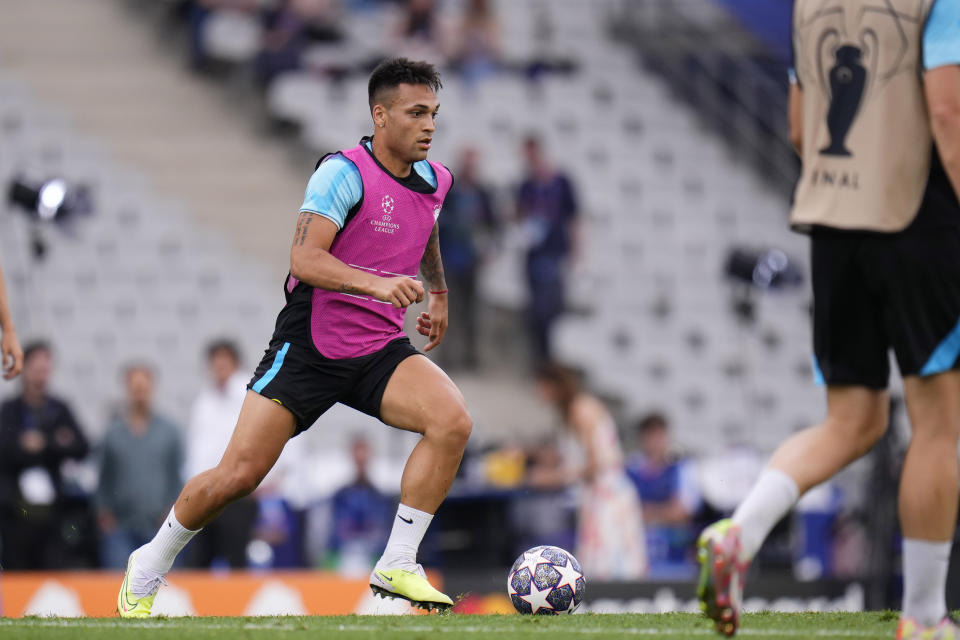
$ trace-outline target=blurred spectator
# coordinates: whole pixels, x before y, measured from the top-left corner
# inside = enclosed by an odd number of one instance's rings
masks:
[[[489,451],[481,457],[482,482],[490,487],[503,488],[521,487],[525,480],[529,483],[531,475],[536,477],[534,470],[548,466],[552,470],[556,468],[557,464],[550,464],[551,460],[536,456],[539,448],[528,454],[522,447],[510,445]],[[538,466],[534,460],[544,462]]]
[[[490,189],[478,180],[478,152],[472,148],[466,148],[462,153],[455,186],[445,202],[439,232],[439,238],[445,273],[450,290],[450,327],[443,350],[438,352],[445,367],[475,369],[478,363],[477,350],[477,328],[478,324],[477,283],[478,271],[497,226]]]
[[[151,539],[180,491],[182,484],[181,468],[183,463],[182,444],[179,429],[169,420],[155,413],[153,408],[154,374],[151,368],[141,363],[126,368],[125,375],[127,401],[122,413],[114,418],[106,430],[100,453],[99,484],[96,495],[101,533],[101,564],[108,568],[124,568],[130,553]]]
[[[577,204],[573,186],[567,176],[552,167],[544,156],[538,138],[528,137],[524,142],[524,154],[527,165],[527,174],[517,191],[517,215],[524,228],[526,247],[526,271],[529,300],[528,316],[536,363],[548,362],[551,357],[550,333],[554,322],[564,310],[565,282],[565,271],[567,260],[576,247],[576,232]]]
[[[54,362],[50,347],[44,343],[34,343],[25,348],[21,395],[0,405],[0,561],[4,570],[61,569],[69,565],[66,559],[66,544],[61,523],[65,496],[61,465],[66,460],[80,460],[88,454],[88,444],[68,405],[47,392]]]
[[[553,73],[572,74],[579,66],[575,55],[571,56],[572,49],[558,35],[557,23],[554,8],[549,1],[536,2],[533,6],[534,15],[531,34],[532,46],[531,57],[526,61],[525,74],[528,79],[535,83],[542,79],[546,74]]]
[[[463,18],[457,29],[452,62],[468,85],[472,85],[499,70],[501,58],[499,25],[488,0],[469,0]]]
[[[265,12],[266,29],[256,63],[258,77],[265,85],[281,73],[301,68],[303,52],[313,43],[336,43],[343,39],[340,8],[338,0],[284,0],[276,11]]]
[[[690,560],[694,531],[692,520],[700,505],[700,499],[692,464],[672,453],[668,421],[660,413],[651,413],[640,420],[637,426],[640,450],[628,457],[626,469],[642,500],[648,547],[652,573],[681,570]]]
[[[601,580],[620,579],[627,580],[642,577],[647,568],[641,507],[636,491],[624,472],[623,457],[615,422],[600,400],[583,390],[575,374],[564,367],[548,363],[538,370],[537,381],[541,395],[558,410],[565,426],[571,430],[579,449],[576,462],[572,451],[567,469],[559,470],[564,479],[582,479],[578,524],[576,555],[587,574]]]
[[[576,495],[575,484],[579,480],[571,476],[563,453],[555,435],[551,435],[526,448],[526,484],[537,491],[522,493],[512,498],[509,510],[510,516],[507,523],[511,537],[516,537],[514,555],[532,547],[540,545],[552,545],[567,549],[576,549],[578,536],[577,527],[581,496]]]
[[[527,484],[535,488],[549,490],[558,489],[569,486],[572,478],[568,475],[563,453],[557,443],[551,440],[545,440],[530,448],[527,454]],[[553,404],[552,398],[546,399]],[[543,385],[540,392],[544,391]]]
[[[334,563],[342,574],[364,576],[372,569],[390,532],[393,501],[379,492],[370,479],[371,448],[366,439],[359,437],[351,442],[351,455],[355,469],[355,476],[350,483],[337,491],[332,497],[331,512],[333,524],[329,546],[329,550],[335,557]]]
[[[0,268],[0,372],[5,380],[10,380],[18,375],[23,365],[23,353],[17,337],[8,303],[2,268]]]
[[[261,30],[258,21],[258,13],[265,0],[192,0],[187,7],[190,37],[190,63],[192,68],[199,71],[208,70],[214,59],[227,58],[233,61],[252,58],[257,48]]]
[[[391,50],[394,54],[416,59],[424,59],[434,63],[441,63],[444,58],[444,42],[443,29],[437,13],[434,0],[402,0],[403,8],[399,22],[395,30],[395,43]]]
[[[200,393],[194,403],[186,436],[186,453],[185,476],[191,477],[214,467],[219,461],[233,432],[246,392],[247,377],[239,373],[240,356],[237,347],[230,340],[217,340],[207,348],[207,358],[211,384]],[[192,541],[189,564],[198,567],[209,567],[218,557],[234,568],[242,568],[247,566],[247,549],[258,510],[256,497],[247,496],[228,506],[222,515],[205,527]]]

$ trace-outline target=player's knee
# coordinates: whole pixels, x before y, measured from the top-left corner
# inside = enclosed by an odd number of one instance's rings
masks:
[[[225,493],[228,500],[235,500],[246,496],[252,493],[259,485],[262,479],[262,474],[252,466],[245,465],[234,468],[230,472],[226,483]]]
[[[870,450],[882,437],[886,431],[889,420],[887,405],[883,397],[871,398],[867,401],[837,403],[832,407],[827,418],[826,424],[835,437],[836,445],[849,448],[850,452],[858,456]]]
[[[432,426],[427,431],[435,437],[442,439],[447,446],[453,448],[464,449],[472,431],[473,421],[464,407],[460,406],[447,411],[442,412],[437,415]]]
[[[850,426],[852,434],[851,442],[855,444],[860,454],[866,453],[882,438],[886,431],[888,424],[886,412],[866,412],[861,415],[856,416],[852,421]]]
[[[460,446],[465,448],[471,434],[473,426],[473,421],[469,414],[465,409],[461,409],[453,420],[451,427],[451,436]]]

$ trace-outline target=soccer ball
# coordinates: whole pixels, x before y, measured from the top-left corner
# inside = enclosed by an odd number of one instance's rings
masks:
[[[582,602],[585,591],[585,579],[580,565],[573,555],[558,547],[550,546],[537,546],[523,553],[514,563],[507,577],[508,593],[518,613],[527,614],[554,615],[562,613],[572,613]]]

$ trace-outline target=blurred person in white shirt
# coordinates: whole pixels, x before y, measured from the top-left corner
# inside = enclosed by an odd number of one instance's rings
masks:
[[[240,372],[240,353],[235,344],[228,339],[216,339],[207,347],[207,356],[210,384],[201,391],[194,402],[186,436],[186,474],[191,477],[217,465],[233,432],[246,392],[247,375]],[[247,564],[246,553],[258,510],[256,497],[249,496],[228,507],[222,516],[207,526],[195,538],[191,547],[190,565],[198,567],[227,564],[232,568],[244,568]]]

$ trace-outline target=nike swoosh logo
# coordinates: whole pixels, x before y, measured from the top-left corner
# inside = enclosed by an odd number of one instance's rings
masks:
[[[130,601],[129,597],[129,593],[127,588],[128,584],[128,572],[125,576],[122,586],[123,598],[121,603],[125,612],[129,612],[136,608],[139,604],[139,602],[134,602]]]
[[[412,524],[414,520],[405,518],[398,514],[398,518],[405,522],[409,524]]]
[[[381,572],[378,571],[377,574],[379,577],[389,582],[393,582],[393,578],[387,576]]]

